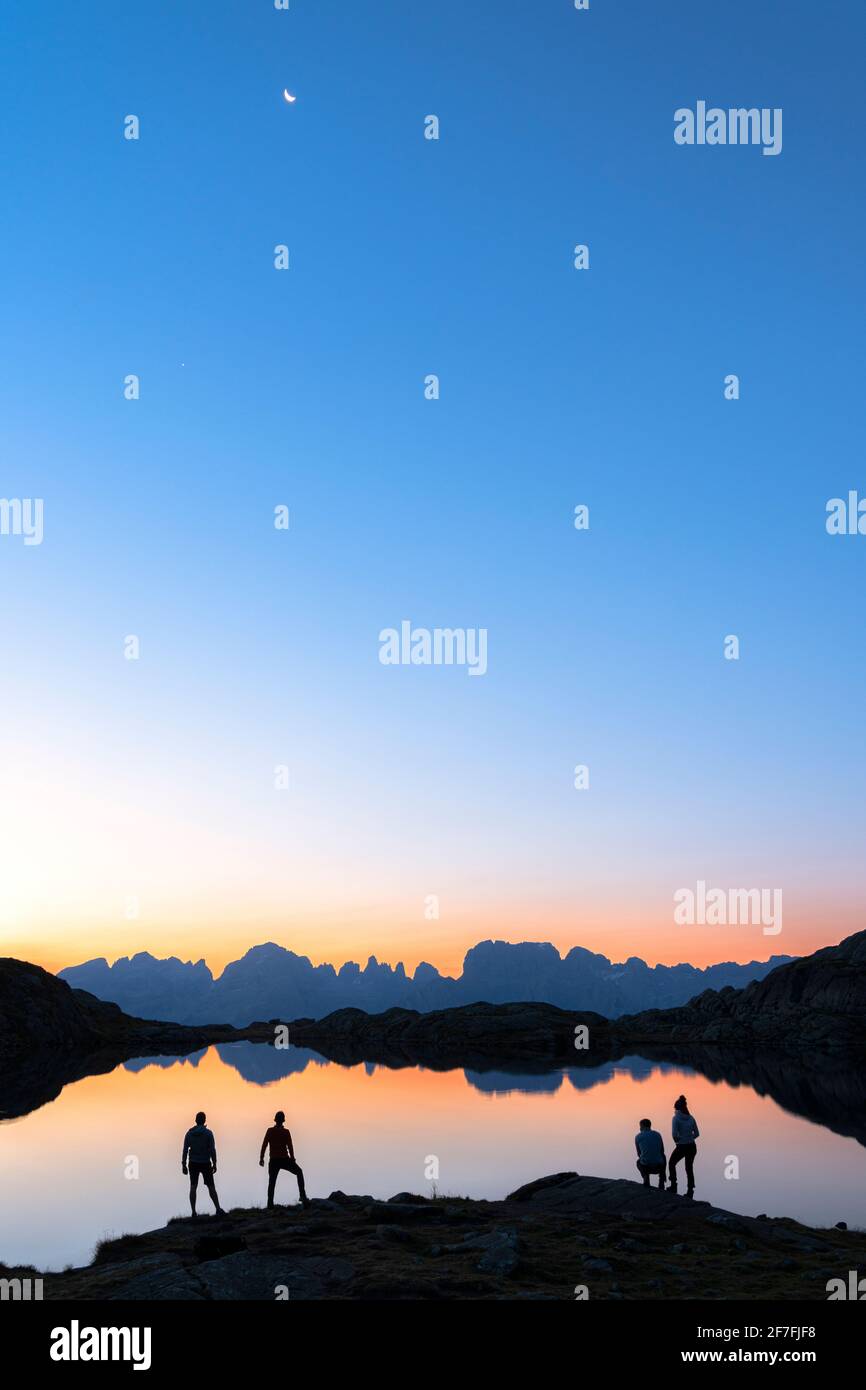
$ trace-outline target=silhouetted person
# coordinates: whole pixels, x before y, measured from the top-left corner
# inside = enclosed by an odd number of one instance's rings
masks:
[[[650,1175],[658,1175],[659,1180],[658,1185],[659,1189],[665,1189],[665,1151],[661,1134],[652,1128],[650,1119],[643,1118],[639,1123],[639,1132],[635,1137],[635,1145],[638,1157],[636,1166],[641,1174],[644,1186],[650,1188]]]
[[[699,1135],[699,1129],[688,1108],[686,1099],[682,1094],[675,1103],[672,1125],[672,1135],[675,1146],[669,1161],[669,1179],[672,1190],[676,1191],[677,1185],[676,1165],[684,1158],[687,1180],[687,1194],[691,1195],[694,1190],[694,1161],[696,1154],[696,1140]]]
[[[217,1161],[214,1137],[212,1131],[205,1126],[206,1115],[203,1111],[196,1114],[196,1125],[187,1131],[184,1139],[182,1155],[182,1172],[186,1175],[189,1170],[190,1183],[189,1198],[192,1216],[196,1216],[196,1196],[199,1178],[203,1178],[205,1185],[214,1204],[216,1215],[225,1215],[220,1205],[214,1182],[214,1175],[217,1169]]]
[[[295,1160],[291,1133],[285,1126],[285,1113],[279,1110],[275,1116],[275,1124],[266,1131],[261,1148],[259,1163],[263,1167],[265,1150],[269,1148],[267,1208],[274,1207],[274,1194],[277,1177],[282,1169],[297,1175],[300,1201],[305,1208],[310,1204],[305,1191],[303,1171]]]

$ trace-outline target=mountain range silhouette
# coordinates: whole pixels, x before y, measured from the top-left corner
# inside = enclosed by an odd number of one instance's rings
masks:
[[[309,959],[272,942],[254,946],[215,978],[204,960],[183,962],[176,957],[160,959],[145,951],[110,964],[103,957],[61,970],[58,977],[140,1018],[191,1024],[226,1023],[242,1026],[260,1019],[320,1018],[339,1008],[354,1007],[373,1014],[396,1006],[426,1012],[473,1003],[546,1002],[563,1008],[592,1010],[611,1018],[648,1009],[677,1007],[705,989],[740,988],[794,958],[782,955],[746,964],[726,962],[700,968],[687,964],[650,966],[637,956],[619,964],[579,946],[562,956],[552,943],[485,940],[467,951],[460,977],[449,977],[423,961],[410,976],[400,961],[393,968],[371,956],[363,970],[358,963],[313,965]]]

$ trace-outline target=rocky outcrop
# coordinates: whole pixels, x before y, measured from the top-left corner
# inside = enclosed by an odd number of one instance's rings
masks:
[[[98,999],[84,991],[71,989],[69,985],[37,966],[10,958],[0,958],[0,1061],[50,1050],[96,1049],[129,1046],[136,1050],[126,1055],[194,1050],[211,1042],[235,1040],[250,1035],[250,1030],[242,1032],[227,1025],[192,1027],[131,1017],[123,1013],[118,1006]]]
[[[667,1010],[654,1010],[616,1020],[616,1033],[635,1042],[700,1042],[745,1047],[768,1044],[801,1051],[815,1048],[845,1050],[866,1044],[866,932],[856,933],[834,946],[779,967],[764,979],[739,990],[705,991],[683,1007]]]
[[[597,1014],[574,1014],[544,1003],[480,1004],[427,1013],[395,1008],[374,1016],[355,1009],[340,1010],[320,1020],[296,1020],[288,1026],[293,1044],[312,1047],[332,1059],[350,1064],[365,1060],[395,1066],[423,1064],[439,1070],[457,1066],[481,1068],[513,1059],[523,1070],[544,1069],[575,1058],[575,1027],[586,1026],[589,1032],[589,1055],[600,1060],[608,1054],[612,1039],[611,1022]]]
[[[573,1300],[579,1286],[595,1299],[652,1299],[826,1300],[827,1280],[866,1266],[866,1234],[844,1230],[811,1230],[790,1220],[746,1217],[636,1183],[564,1172],[528,1183],[501,1201],[425,1197],[402,1192],[387,1202],[336,1192],[308,1208],[236,1209],[223,1218],[175,1219],[162,1229],[101,1243],[90,1266],[39,1276],[35,1270],[3,1270],[3,1277],[42,1277],[45,1300],[177,1301],[374,1300]]]
[[[10,958],[0,958],[0,1118],[13,1118],[53,1099],[66,1084],[83,1076],[111,1070],[120,1062],[132,1057],[185,1054],[215,1043],[243,1040],[273,1040],[273,1028],[264,1023],[241,1031],[227,1025],[191,1027],[129,1017],[114,1004],[106,1003],[81,990],[76,990],[38,966]]]

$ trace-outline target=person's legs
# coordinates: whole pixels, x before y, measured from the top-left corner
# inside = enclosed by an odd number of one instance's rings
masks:
[[[694,1178],[694,1161],[696,1154],[696,1145],[693,1143],[683,1146],[688,1190],[693,1190],[695,1185]]]
[[[213,1173],[209,1165],[203,1174],[205,1183],[216,1210],[216,1214],[221,1215],[222,1211],[216,1190]]]
[[[282,1166],[282,1162],[278,1159],[270,1159],[268,1169],[268,1186],[267,1207],[273,1207],[274,1203],[274,1198],[275,1186],[278,1174]]]
[[[684,1150],[682,1146],[677,1143],[670,1157],[669,1164],[669,1179],[671,1187],[676,1188],[677,1182],[676,1166],[684,1158]]]
[[[663,1161],[653,1167],[653,1173],[658,1175],[658,1185],[659,1189],[664,1189],[665,1185],[665,1165]]]
[[[196,1216],[196,1194],[199,1178],[199,1166],[191,1162],[188,1169],[189,1175],[189,1198],[192,1216]]]
[[[306,1206],[308,1201],[305,1189],[304,1175],[302,1169],[295,1161],[289,1160],[287,1163],[288,1170],[294,1173],[298,1181],[299,1197],[302,1204]]]
[[[639,1159],[636,1163],[636,1166],[641,1175],[644,1187],[649,1187],[649,1167]]]

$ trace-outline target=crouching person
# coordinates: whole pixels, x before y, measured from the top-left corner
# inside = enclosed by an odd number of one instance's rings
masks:
[[[664,1189],[665,1183],[666,1159],[664,1145],[661,1134],[652,1128],[650,1119],[645,1118],[640,1120],[639,1132],[635,1137],[635,1145],[637,1153],[637,1168],[641,1174],[644,1187],[650,1187],[650,1175],[659,1175],[658,1188]]]

